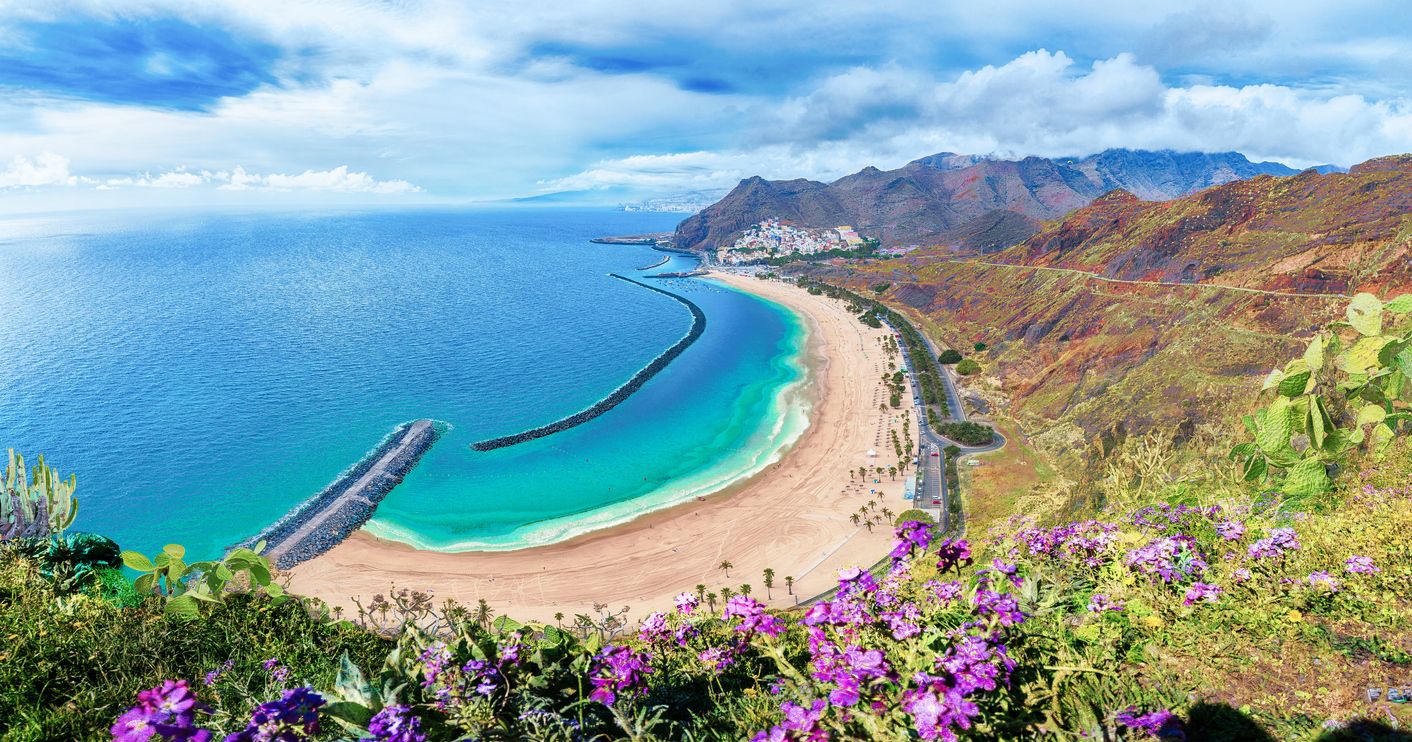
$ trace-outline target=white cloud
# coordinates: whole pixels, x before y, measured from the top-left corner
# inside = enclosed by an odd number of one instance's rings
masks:
[[[346,193],[400,194],[421,192],[420,188],[404,180],[392,180],[380,181],[363,172],[350,172],[347,166],[341,166],[331,170],[319,171],[308,170],[296,175],[274,173],[265,175],[248,173],[238,165],[228,176],[224,173],[216,174],[227,182],[218,187],[222,190],[263,190],[286,191],[301,190]]]
[[[69,159],[51,152],[44,152],[33,159],[17,154],[4,169],[0,171],[0,188],[17,188],[55,186],[74,186],[81,181],[69,172]]]

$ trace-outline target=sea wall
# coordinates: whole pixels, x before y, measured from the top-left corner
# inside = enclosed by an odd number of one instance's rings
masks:
[[[548,424],[519,433],[490,439],[471,444],[471,448],[478,451],[487,451],[510,446],[563,431],[587,422],[605,413],[625,400],[663,369],[701,336],[706,326],[706,317],[703,311],[693,302],[683,297],[618,274],[610,274],[611,276],[672,298],[686,306],[692,315],[693,321],[690,329],[684,336],[639,371],[625,383],[595,404],[579,412]]]
[[[668,255],[656,262],[636,269],[640,271],[650,270],[662,266],[671,260],[671,256]]]
[[[381,500],[405,477],[440,436],[440,430],[432,420],[423,419],[400,425],[378,445],[321,491],[242,545],[252,546],[262,540],[268,542],[264,553],[279,569],[287,569],[330,550],[371,518]]]

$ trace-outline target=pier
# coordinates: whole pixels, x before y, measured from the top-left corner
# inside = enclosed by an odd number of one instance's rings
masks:
[[[659,261],[648,265],[637,268],[638,271],[644,271],[656,268],[666,264],[671,260],[671,256],[667,255],[662,257]]]
[[[438,439],[440,432],[432,420],[422,419],[398,426],[387,438],[328,486],[243,545],[252,546],[262,540],[268,542],[264,554],[277,568],[286,569],[328,551],[369,520],[380,502],[412,469],[423,455]]]
[[[505,447],[553,434],[585,423],[605,413],[624,401],[684,351],[702,335],[706,325],[706,317],[703,311],[693,302],[683,297],[618,274],[608,274],[613,277],[670,297],[686,306],[692,315],[693,321],[690,329],[685,335],[622,385],[598,402],[584,410],[551,423],[516,434],[489,439],[471,444],[471,448],[478,451],[487,451]]]

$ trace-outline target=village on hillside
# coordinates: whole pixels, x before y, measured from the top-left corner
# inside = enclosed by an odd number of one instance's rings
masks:
[[[718,247],[715,253],[717,263],[725,265],[738,265],[764,262],[793,255],[807,256],[836,251],[847,251],[864,249],[871,245],[876,247],[876,241],[860,236],[852,226],[845,225],[832,228],[819,228],[799,227],[772,217],[750,227],[731,244]]]

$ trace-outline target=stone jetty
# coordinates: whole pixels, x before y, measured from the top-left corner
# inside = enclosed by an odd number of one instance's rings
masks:
[[[279,569],[287,569],[330,550],[371,518],[379,502],[404,478],[439,437],[440,431],[432,420],[422,419],[400,425],[380,444],[323,490],[297,507],[244,545],[251,546],[262,540],[268,542],[264,553]]]
[[[605,413],[625,400],[684,351],[702,335],[706,325],[706,317],[703,311],[693,302],[683,297],[618,274],[608,274],[613,277],[668,296],[686,306],[692,315],[693,321],[690,329],[683,337],[638,372],[625,383],[597,403],[579,412],[546,425],[519,433],[486,440],[471,444],[471,448],[478,451],[488,451],[513,445],[549,435],[583,424]]]

